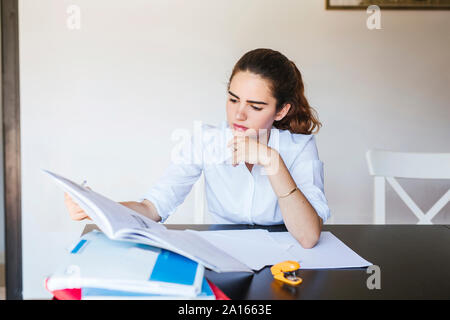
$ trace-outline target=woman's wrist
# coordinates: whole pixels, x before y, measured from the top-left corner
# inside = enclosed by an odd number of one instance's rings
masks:
[[[268,174],[274,174],[277,172],[281,158],[277,150],[274,149],[270,147],[267,147],[266,157],[263,158],[262,165],[264,167]]]
[[[148,213],[148,217],[153,220],[157,222],[159,222],[162,220],[159,214],[158,213],[156,208],[152,202],[146,199],[144,199],[140,204],[146,207]]]
[[[146,200],[142,201],[144,202],[129,201],[119,202],[120,204],[141,214],[154,221],[159,222],[162,218],[157,214],[156,209],[150,201]]]

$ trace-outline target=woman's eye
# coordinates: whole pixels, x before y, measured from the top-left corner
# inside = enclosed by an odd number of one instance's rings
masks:
[[[263,109],[252,105],[250,105],[250,107],[257,111],[259,111]],[[233,103],[233,104],[238,102],[236,101],[238,100],[231,98],[229,98],[229,101]]]

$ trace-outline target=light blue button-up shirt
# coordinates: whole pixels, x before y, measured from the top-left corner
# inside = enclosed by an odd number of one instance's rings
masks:
[[[263,167],[255,164],[250,172],[244,162],[233,168],[231,162],[231,151],[227,147],[227,143],[232,137],[232,132],[225,120],[220,126],[201,125],[194,129],[194,136],[179,135],[180,141],[172,151],[171,163],[157,183],[145,193],[140,200],[147,199],[154,204],[163,222],[169,217],[184,200],[191,190],[193,185],[204,172],[205,180],[205,192],[208,209],[214,223],[258,224],[263,225],[282,224],[283,220],[278,201]],[[296,184],[324,222],[329,218],[330,212],[324,192],[323,163],[319,159],[314,135],[293,134],[288,131],[272,128],[268,142],[268,146],[278,151]]]

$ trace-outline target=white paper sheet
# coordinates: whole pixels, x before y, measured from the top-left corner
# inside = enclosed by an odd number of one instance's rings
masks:
[[[269,232],[263,229],[252,229],[248,230],[227,230],[207,231],[197,232],[197,234],[214,245],[220,248],[228,254],[238,260],[255,270],[259,270],[265,266],[275,264],[287,260],[291,260],[298,261],[303,269],[346,268],[351,268],[366,267],[373,264],[358,255],[330,232],[322,232],[319,240],[315,247],[311,249],[305,249],[291,236],[289,232]]]
[[[280,243],[274,240],[270,235],[269,231],[264,229],[235,229],[231,230],[224,230],[204,231],[201,233],[205,235],[209,233],[218,234],[239,239],[243,241],[247,241],[247,240],[260,242],[261,243],[268,243],[281,246],[284,251],[285,251],[293,245],[291,244],[285,243]]]
[[[229,230],[207,231],[197,231],[196,233],[206,240],[222,250],[239,261],[245,264],[254,270],[259,270],[268,265],[273,265],[286,260],[292,260],[293,255],[286,250],[291,245],[281,244],[271,238],[267,230],[259,229],[253,229],[249,230]]]
[[[315,247],[311,249],[305,249],[287,232],[270,232],[269,235],[280,244],[289,245],[288,253],[293,256],[293,260],[298,261],[302,269],[313,269],[336,268],[351,268],[366,267],[373,264],[361,257],[330,232],[322,232],[319,240]]]

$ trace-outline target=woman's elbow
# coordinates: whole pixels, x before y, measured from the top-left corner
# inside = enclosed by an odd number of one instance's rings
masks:
[[[319,217],[318,216],[317,223],[318,224],[313,225],[309,228],[305,230],[297,230],[299,231],[296,235],[293,231],[292,234],[302,247],[306,249],[310,249],[314,247],[318,242],[320,237],[323,224],[323,220]]]
[[[319,229],[318,231],[311,232],[302,236],[298,237],[297,240],[303,248],[307,249],[311,249],[312,248],[318,243],[320,236],[321,233]]]
[[[314,247],[318,242],[320,238],[322,226],[323,226],[323,220],[320,218],[318,218],[318,224],[317,228],[313,228],[314,230],[305,234],[302,238],[298,239],[298,240],[302,247],[306,249],[310,249]]]
[[[304,249],[309,249],[313,248],[318,242],[319,238],[319,236],[312,236],[306,237],[299,239],[297,240]]]

